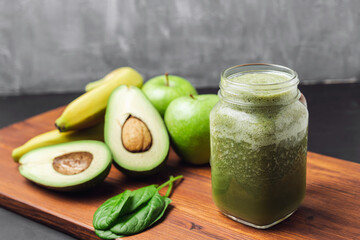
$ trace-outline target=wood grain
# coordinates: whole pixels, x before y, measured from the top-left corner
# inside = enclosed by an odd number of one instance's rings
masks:
[[[108,198],[127,189],[135,189],[151,183],[161,183],[167,179],[169,175],[183,174],[185,178],[183,182],[177,186],[171,197],[173,201],[163,221],[150,229],[135,236],[126,239],[149,239],[153,238],[162,239],[304,239],[360,239],[360,164],[353,163],[313,153],[308,153],[307,184],[306,198],[298,210],[287,220],[268,230],[257,230],[232,221],[221,214],[212,202],[210,170],[210,166],[195,167],[182,163],[171,150],[167,167],[165,171],[151,178],[139,180],[129,179],[113,167],[105,182],[89,191],[78,193],[60,193],[42,188],[28,181],[19,174],[17,169],[18,165],[11,160],[11,152],[13,148],[22,144],[31,137],[48,130],[53,129],[53,122],[60,114],[63,108],[59,108],[31,118],[0,130],[0,205],[13,211],[81,239],[98,239],[93,232],[92,221],[92,216],[97,207]]]

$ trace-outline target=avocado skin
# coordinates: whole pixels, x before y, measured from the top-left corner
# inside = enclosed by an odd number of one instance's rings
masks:
[[[161,164],[154,168],[150,170],[146,171],[135,171],[126,169],[122,167],[114,160],[113,159],[113,164],[116,168],[127,176],[131,178],[145,178],[154,175],[158,173],[165,168],[167,160],[169,155],[169,150],[164,160]]]
[[[100,173],[99,174],[99,175],[92,179],[88,181],[81,184],[72,186],[64,187],[52,187],[48,186],[32,181],[28,179],[30,182],[35,183],[35,184],[48,189],[63,192],[69,192],[84,191],[97,185],[104,181],[105,177],[106,178],[110,171],[111,167],[111,162],[105,170]]]

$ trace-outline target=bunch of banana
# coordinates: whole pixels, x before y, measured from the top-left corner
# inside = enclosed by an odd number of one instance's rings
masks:
[[[143,78],[137,71],[129,67],[122,67],[111,72],[101,79],[90,83],[86,86],[86,93],[85,93],[70,103],[65,109],[61,116],[57,119],[55,124],[58,129],[47,132],[34,137],[21,146],[13,150],[12,155],[15,162],[18,162],[21,157],[28,152],[37,148],[68,142],[80,140],[96,140],[103,141],[104,137],[104,125],[103,121],[108,99],[114,89],[121,85],[133,85],[140,88],[143,83]]]
[[[70,103],[65,109],[61,116],[55,122],[56,127],[62,132],[73,130],[78,130],[92,126],[104,120],[104,116],[108,100],[109,97],[114,89],[121,85],[133,85],[140,88],[143,83],[143,78],[137,71],[129,67],[124,67],[115,70],[100,80],[90,83],[87,88],[88,91]]]
[[[93,140],[104,141],[104,123],[102,122],[90,128],[85,129],[78,131],[72,131],[61,133],[56,129],[36,136],[28,141],[23,145],[13,150],[12,155],[13,160],[17,163],[21,157],[28,152],[35,149],[42,147],[68,142],[80,140]]]

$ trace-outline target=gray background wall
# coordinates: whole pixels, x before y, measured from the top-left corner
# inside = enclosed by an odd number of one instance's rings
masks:
[[[92,0],[88,1],[60,0],[0,0],[0,94],[5,95],[29,93],[76,91],[82,90],[87,82],[100,78],[112,69],[126,65],[134,67],[144,75],[145,79],[166,72],[182,75],[190,80],[197,87],[218,85],[220,72],[227,67],[248,62],[270,62],[288,66],[296,70],[306,83],[328,79],[341,79],[338,81],[356,81],[360,74],[360,0],[226,0],[220,1],[210,0],[138,0]]]

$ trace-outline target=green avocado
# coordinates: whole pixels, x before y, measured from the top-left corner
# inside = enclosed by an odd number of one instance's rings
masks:
[[[20,162],[19,170],[20,174],[29,180],[44,187],[60,191],[77,191],[86,189],[92,187],[101,182],[105,179],[109,172],[111,167],[111,153],[106,145],[102,142],[90,140],[77,141],[38,148],[27,153],[20,158]]]
[[[169,151],[169,137],[163,120],[159,113],[139,88],[132,86],[126,86],[124,85],[117,88],[110,97],[106,111],[104,136],[105,142],[111,150],[114,161],[114,165],[121,171],[127,175],[137,177],[147,176],[157,173],[165,164]]]

